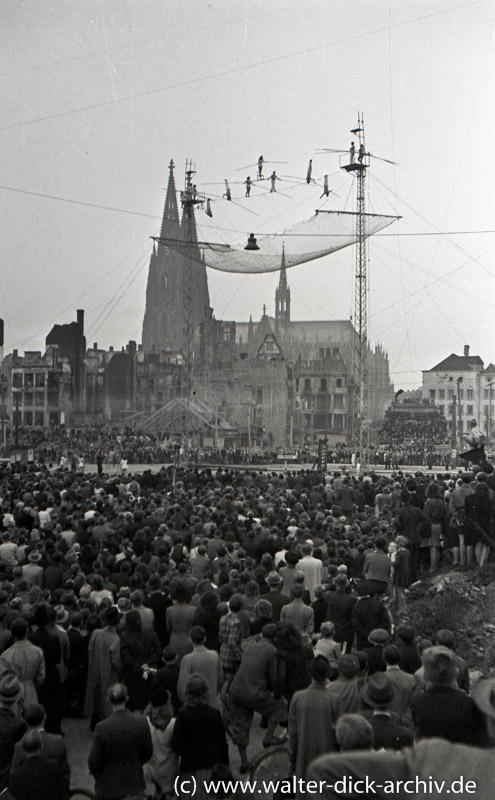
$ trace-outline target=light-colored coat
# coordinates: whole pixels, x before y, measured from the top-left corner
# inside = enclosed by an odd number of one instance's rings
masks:
[[[333,752],[337,750],[334,727],[337,720],[332,695],[328,690],[327,686],[313,682],[311,686],[294,694],[292,698],[289,710],[289,722],[288,727],[289,741],[288,745],[290,761],[295,765],[295,777],[305,780],[307,776],[307,770],[312,760],[323,754]]]
[[[91,635],[88,647],[88,674],[85,703],[85,712],[88,717],[94,715],[102,719],[108,717],[112,712],[112,708],[106,697],[109,687],[120,680],[122,669],[120,650],[120,638],[116,630],[110,626],[96,630]]]

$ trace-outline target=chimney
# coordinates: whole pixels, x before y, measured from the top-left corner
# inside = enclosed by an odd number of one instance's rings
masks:
[[[464,357],[469,357],[470,346],[469,345],[465,345],[464,348]]]
[[[93,345],[93,349],[95,350],[99,349],[98,348],[97,342],[94,342]]]
[[[109,348],[109,352],[113,353],[114,349],[113,346],[110,346]]]
[[[76,313],[77,315],[77,323],[81,329],[81,333],[84,333],[84,310],[80,309],[78,309]]]
[[[18,351],[19,350],[15,349],[13,351],[13,358],[17,358],[18,356]]]

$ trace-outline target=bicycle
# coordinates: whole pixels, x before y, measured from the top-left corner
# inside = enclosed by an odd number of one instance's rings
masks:
[[[282,798],[286,799],[293,796],[285,791],[282,793],[280,789],[274,792],[273,787],[268,791],[266,789],[266,784],[284,781],[288,781],[291,777],[290,765],[287,746],[282,745],[275,745],[260,753],[252,762],[249,774],[249,781],[264,782],[263,791],[263,796],[269,800],[278,800]]]

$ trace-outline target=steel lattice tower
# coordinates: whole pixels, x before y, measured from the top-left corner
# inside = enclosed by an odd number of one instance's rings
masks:
[[[351,440],[360,457],[361,463],[365,462],[365,455],[369,445],[368,398],[368,321],[367,298],[368,282],[367,267],[366,225],[365,202],[366,172],[369,165],[369,156],[365,147],[364,125],[363,116],[358,114],[358,126],[350,132],[358,137],[358,148],[352,143],[349,163],[341,166],[347,171],[355,173],[357,182],[356,221],[356,232],[357,236],[354,290],[354,327],[356,332],[353,355],[353,380],[352,407],[349,417]]]

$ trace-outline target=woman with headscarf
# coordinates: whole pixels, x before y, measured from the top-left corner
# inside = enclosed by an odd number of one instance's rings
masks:
[[[125,627],[122,632],[120,644],[123,669],[123,680],[128,690],[129,695],[128,706],[131,711],[137,710],[141,711],[148,705],[152,682],[144,678],[143,669],[145,665],[152,667],[156,665],[161,653],[161,647],[158,638],[152,629],[143,630],[141,617],[138,610],[134,609],[128,612],[125,617]]]
[[[207,795],[203,784],[210,779],[213,767],[218,764],[229,765],[229,756],[225,730],[220,711],[211,706],[208,686],[204,678],[198,674],[190,678],[185,691],[185,702],[177,717],[171,743],[181,760],[180,769],[181,780],[193,780],[196,789],[195,796],[198,800],[206,800]]]

